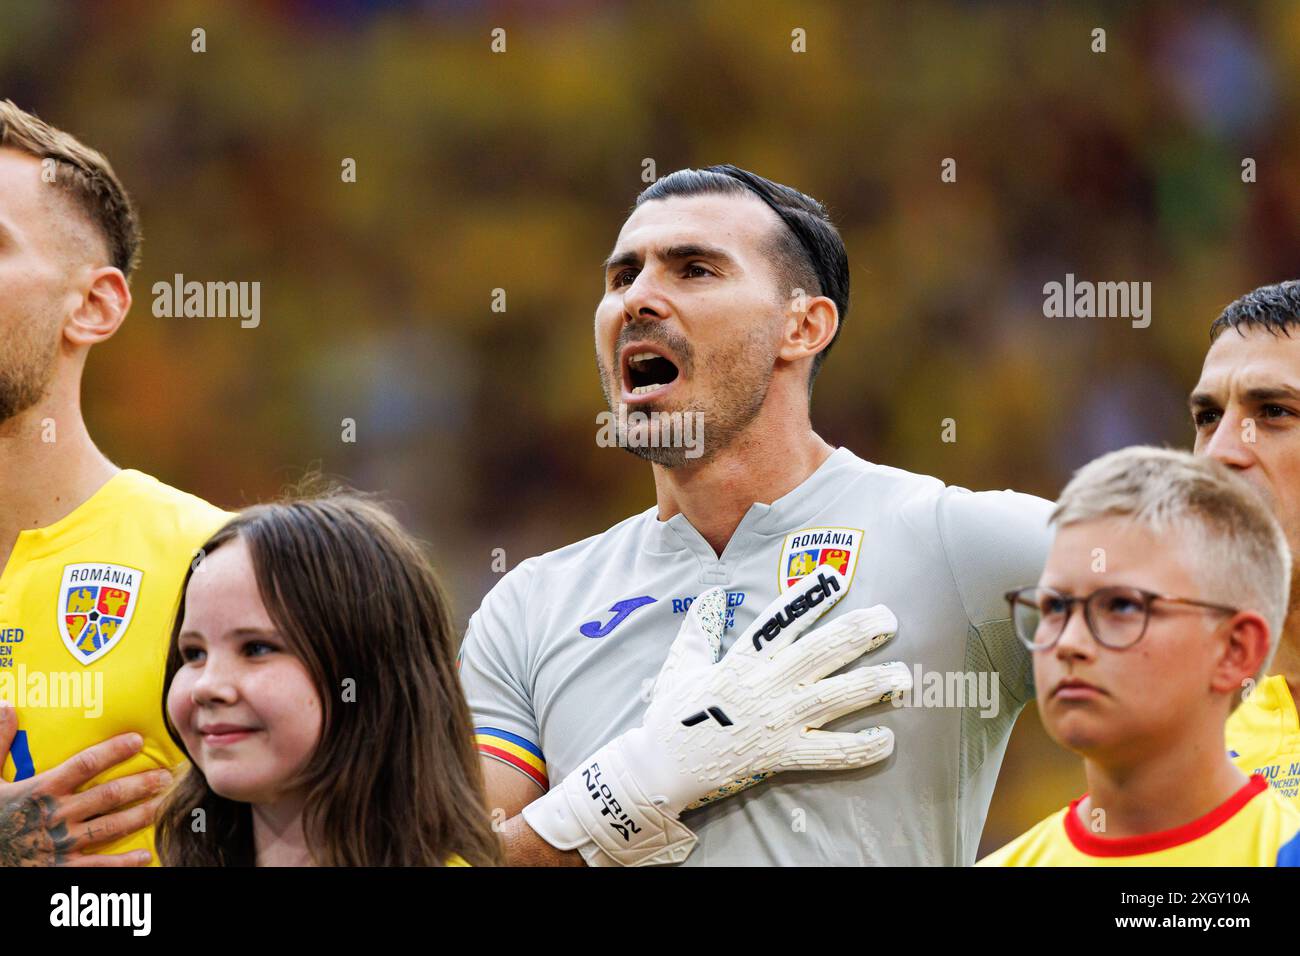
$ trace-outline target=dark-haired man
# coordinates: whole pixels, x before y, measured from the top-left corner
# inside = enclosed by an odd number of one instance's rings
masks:
[[[1002,594],[1040,571],[1048,548],[1047,502],[1011,492],[974,493],[859,458],[820,439],[810,422],[811,386],[848,313],[850,275],[844,246],[820,202],[731,165],[674,172],[641,193],[604,267],[604,292],[595,314],[596,363],[611,410],[631,409],[626,445],[653,465],[657,505],[595,537],[524,562],[495,586],[469,624],[461,669],[483,756],[491,806],[504,810],[503,834],[513,863],[968,864],[973,861],[999,764],[1015,717],[1031,694],[1029,653],[1015,638]],[[907,687],[897,668],[859,657],[897,629],[892,648],[916,683],[910,707],[870,707]],[[704,426],[703,449],[663,441],[672,416],[698,415]],[[791,645],[792,633],[822,615],[826,622]],[[829,670],[853,663],[850,671],[822,680]]]
[[[227,518],[220,510],[137,471],[119,469],[94,446],[81,414],[80,383],[88,352],[118,331],[132,302],[128,280],[135,266],[141,234],[131,202],[104,156],[6,101],[0,101],[0,702],[0,752],[5,782],[0,782],[0,865],[139,865],[150,862],[152,815],[171,768],[184,759],[163,727],[161,712],[163,665],[182,578],[199,545]]]
[[[1300,552],[1300,280],[1260,287],[1228,305],[1210,327],[1211,346],[1189,401],[1196,431],[1195,452],[1217,458],[1251,483],[1266,497],[1284,530],[1293,553]],[[1230,717],[1226,731],[1228,750],[1241,770],[1266,777],[1280,793],[1300,805],[1300,725],[1295,702],[1300,691],[1300,574],[1293,565],[1290,602],[1277,651],[1268,675],[1257,686],[1244,688],[1249,697]]]

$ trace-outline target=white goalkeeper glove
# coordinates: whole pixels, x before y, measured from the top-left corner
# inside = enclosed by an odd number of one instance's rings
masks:
[[[657,678],[643,724],[606,744],[546,794],[523,808],[526,823],[545,840],[561,850],[578,849],[590,865],[644,865],[682,862],[699,838],[678,820],[681,812],[738,792],[781,770],[842,770],[864,767],[887,757],[893,750],[893,732],[879,726],[848,734],[814,729],[835,718],[895,697],[912,686],[909,670],[901,662],[858,668],[833,677],[825,677],[888,640],[898,630],[895,615],[883,605],[852,612],[796,642],[796,638],[844,595],[847,585],[842,575],[824,564],[770,604],[719,662],[726,607],[725,590],[713,587],[694,601]]]

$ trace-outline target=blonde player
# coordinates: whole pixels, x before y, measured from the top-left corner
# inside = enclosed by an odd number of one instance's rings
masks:
[[[95,447],[81,415],[80,382],[88,352],[118,331],[131,305],[129,279],[136,262],[141,233],[130,200],[103,156],[6,101],[0,103],[0,699],[12,706],[0,709],[0,757],[7,753],[0,785],[0,865],[138,865],[151,861],[149,820],[181,754],[167,735],[158,706],[168,633],[183,576],[198,547],[226,518],[219,509],[137,471],[120,469]]]
[[[1082,757],[1090,791],[981,862],[988,866],[1267,866],[1300,864],[1300,813],[1270,788],[1262,776],[1245,776],[1224,750],[1224,726],[1246,679],[1259,677],[1273,656],[1288,597],[1290,557],[1282,530],[1251,489],[1216,462],[1169,450],[1133,448],[1105,455],[1082,469],[1065,489],[1052,516],[1059,529],[1038,585],[1009,593],[1017,634],[1033,654],[1038,704],[1046,730],[1059,743]]]

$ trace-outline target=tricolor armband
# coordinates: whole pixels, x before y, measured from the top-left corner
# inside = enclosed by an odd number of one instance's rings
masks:
[[[548,789],[549,785],[543,753],[538,746],[525,738],[505,730],[491,727],[476,727],[475,732],[475,741],[480,753],[499,760],[524,773],[544,790]]]

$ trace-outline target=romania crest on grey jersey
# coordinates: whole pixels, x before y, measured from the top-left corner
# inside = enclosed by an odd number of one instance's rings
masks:
[[[780,591],[784,592],[821,565],[829,564],[842,574],[851,586],[864,534],[863,530],[837,527],[814,527],[798,530],[786,536],[781,553],[778,571]]]
[[[84,665],[92,663],[105,655],[122,640],[138,603],[143,571],[114,564],[91,562],[65,566],[58,596],[58,627],[65,645],[75,658]]]

